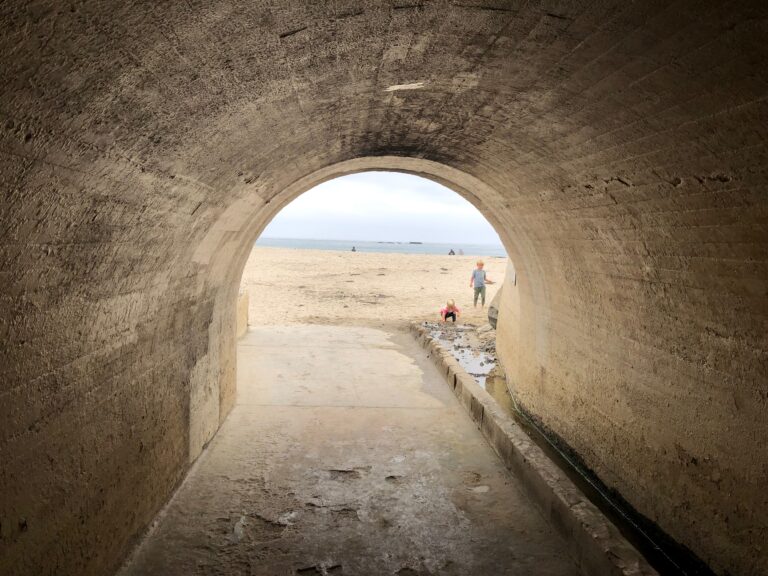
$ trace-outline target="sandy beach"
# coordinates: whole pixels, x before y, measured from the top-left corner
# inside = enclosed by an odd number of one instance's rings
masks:
[[[487,286],[486,309],[472,307],[473,290],[469,287],[470,276],[478,257],[462,256],[347,252],[261,247],[254,247],[244,270],[240,289],[249,292],[249,325],[305,324],[345,324],[387,327],[404,325],[413,320],[439,320],[439,310],[448,298],[453,298],[462,312],[461,322],[479,325],[487,323],[487,307],[501,284],[507,264],[506,258],[483,257],[488,278],[498,283]]]

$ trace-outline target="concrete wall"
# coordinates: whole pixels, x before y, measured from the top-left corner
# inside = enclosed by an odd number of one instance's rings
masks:
[[[161,506],[227,413],[234,399],[236,300],[240,273],[255,238],[281,206],[324,178],[373,167],[409,170],[448,184],[481,209],[502,234],[518,273],[518,308],[500,328],[505,363],[516,365],[515,387],[522,402],[580,451],[589,465],[636,506],[723,573],[752,575],[766,570],[766,456],[768,231],[766,190],[768,65],[765,3],[700,1],[529,3],[496,2],[260,2],[233,0],[205,3],[95,2],[7,1],[0,6],[0,460],[0,573],[108,575]]]
[[[564,440],[603,481],[672,537],[704,558],[720,574],[759,574],[768,570],[766,550],[760,540],[766,537],[765,442],[768,435],[765,419],[760,416],[766,405],[765,372],[765,334],[758,335],[763,318],[746,318],[747,310],[736,303],[747,295],[736,296],[717,279],[717,266],[708,271],[709,279],[693,286],[641,276],[648,273],[638,261],[631,277],[618,276],[608,295],[600,291],[589,305],[558,302],[557,313],[542,305],[543,297],[553,298],[552,283],[544,297],[524,273],[518,273],[516,289],[508,276],[500,300],[497,352],[507,374],[509,388],[516,401],[544,427]],[[569,267],[569,272],[555,281],[570,286],[584,283],[585,271]],[[665,300],[673,290],[678,300],[673,304]],[[751,309],[762,315],[763,305]],[[707,302],[699,307],[692,301]]]
[[[239,338],[245,334],[248,330],[249,295],[247,291],[243,291],[238,293],[237,306],[237,318],[236,322],[237,326],[237,337]]]

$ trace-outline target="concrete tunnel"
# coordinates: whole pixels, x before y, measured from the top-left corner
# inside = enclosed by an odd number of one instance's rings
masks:
[[[492,0],[209,2],[9,1],[0,5],[0,178],[2,182],[0,328],[0,573],[23,575],[113,574],[226,417],[235,396],[235,303],[241,271],[255,239],[282,206],[314,185],[335,176],[368,169],[401,170],[441,181],[475,204],[497,228],[514,263],[516,281],[499,306],[499,351],[516,398],[537,421],[568,444],[605,484],[719,575],[768,574],[768,352],[768,5],[761,1],[523,2]]]

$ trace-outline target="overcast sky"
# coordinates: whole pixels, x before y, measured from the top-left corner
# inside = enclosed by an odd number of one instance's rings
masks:
[[[262,233],[265,238],[299,238],[386,241],[413,241],[447,243],[492,244],[501,245],[499,237],[481,214],[468,202],[451,190],[430,180],[406,174],[390,172],[365,172],[341,177],[324,183],[310,190],[285,207]]]

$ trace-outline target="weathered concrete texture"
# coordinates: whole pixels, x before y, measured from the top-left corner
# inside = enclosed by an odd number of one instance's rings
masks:
[[[236,323],[237,329],[236,333],[238,338],[242,337],[247,333],[248,327],[249,297],[248,292],[241,292],[238,294],[237,305],[237,318]]]
[[[569,558],[563,543],[521,491],[519,481],[506,471],[448,389],[440,374],[409,336],[364,328],[322,326],[253,328],[239,344],[238,401],[229,418],[120,576],[165,576],[203,574],[246,574],[270,576],[304,574],[395,575],[471,575],[534,574],[542,576],[575,576],[581,573]]]
[[[768,571],[766,492],[768,409],[768,237],[766,179],[768,160],[768,3],[662,0],[644,2],[364,1],[62,2],[9,0],[0,5],[0,275],[0,573],[107,574],[168,495],[233,405],[235,382],[235,304],[240,273],[255,238],[280,207],[322,179],[372,167],[407,170],[443,181],[477,205],[501,233],[518,273],[518,289],[505,291],[499,326],[501,354],[520,402],[574,447],[609,486],[722,573],[749,575]]]

